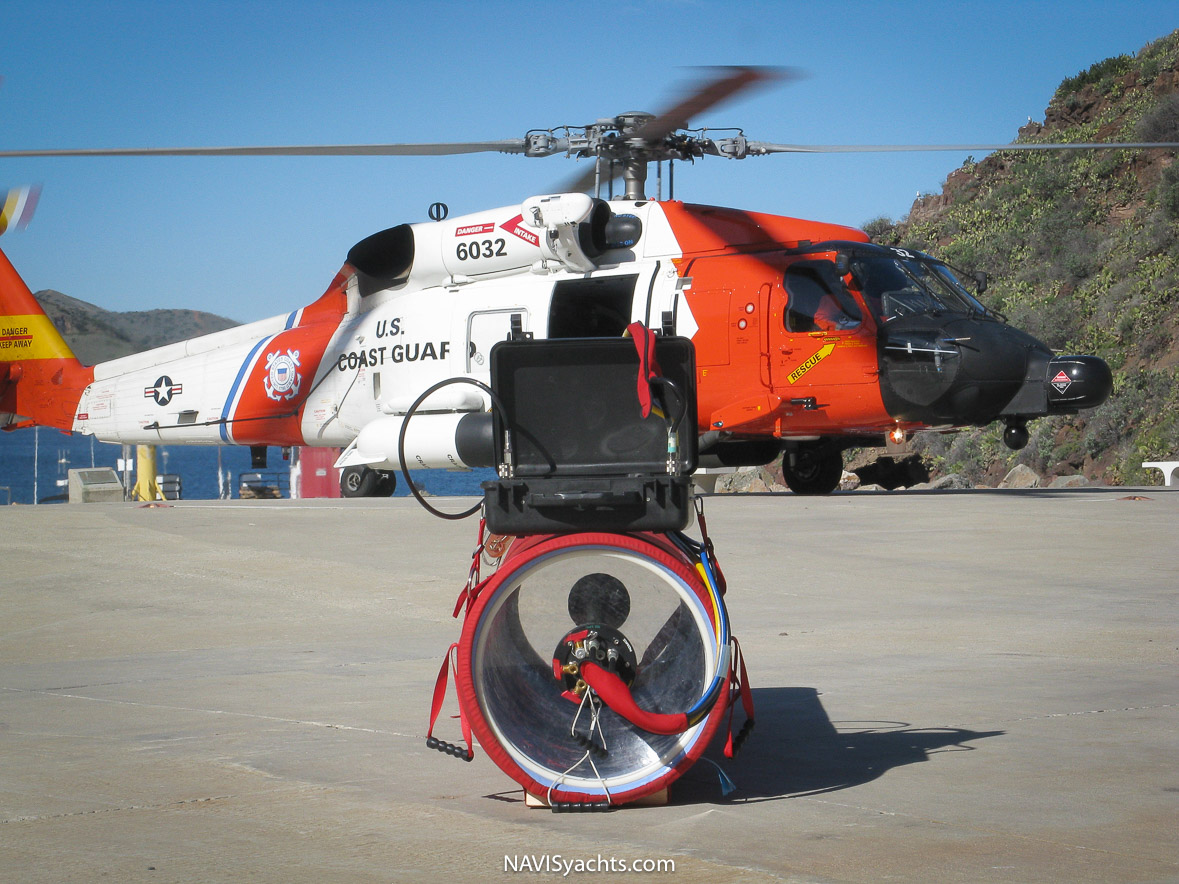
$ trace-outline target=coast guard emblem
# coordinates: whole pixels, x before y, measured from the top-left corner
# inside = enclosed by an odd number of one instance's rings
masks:
[[[266,396],[277,401],[293,399],[300,391],[302,376],[298,369],[300,365],[298,350],[288,350],[285,354],[276,351],[267,355],[267,363],[268,377],[263,380]]]

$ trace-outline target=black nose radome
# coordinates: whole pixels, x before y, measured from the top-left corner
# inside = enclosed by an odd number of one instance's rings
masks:
[[[1053,414],[1072,413],[1084,408],[1091,408],[1104,403],[1112,390],[1112,373],[1108,365],[1097,356],[1056,356],[1048,362],[1046,377],[1048,412]]]
[[[1044,348],[1030,336],[994,320],[924,315],[894,319],[883,328],[879,341],[882,399],[891,416],[898,420],[922,422],[931,425],[960,425],[985,424],[995,419],[1018,391],[1025,380],[1029,353]]]

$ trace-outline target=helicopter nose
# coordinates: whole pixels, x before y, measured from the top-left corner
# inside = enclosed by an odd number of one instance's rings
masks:
[[[900,421],[915,421],[935,426],[984,424],[994,420],[1023,385],[1029,354],[1044,348],[1035,339],[1001,323],[989,319],[922,317],[901,317],[885,324],[878,341],[882,400],[891,416]]]

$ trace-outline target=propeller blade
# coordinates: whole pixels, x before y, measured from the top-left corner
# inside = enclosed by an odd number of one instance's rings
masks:
[[[23,229],[28,226],[33,216],[41,191],[41,185],[37,184],[11,188],[6,191],[0,190],[0,236],[10,228]]]
[[[496,141],[452,143],[273,146],[252,146],[74,149],[10,150],[0,151],[0,158],[35,157],[169,156],[434,156],[483,152],[524,153],[526,143],[522,138]]]
[[[826,153],[960,151],[1033,150],[1149,149],[1164,148],[1179,148],[1179,142],[1150,142],[1054,143],[963,144],[931,145],[816,145],[781,144],[749,141],[748,154],[761,155],[776,153]]]

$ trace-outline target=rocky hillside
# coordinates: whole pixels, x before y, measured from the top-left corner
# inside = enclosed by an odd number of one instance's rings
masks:
[[[955,473],[992,485],[1021,463],[1048,477],[1079,473],[1110,484],[1156,482],[1158,473],[1141,471],[1140,462],[1179,457],[1179,167],[1174,150],[1106,150],[1098,151],[999,151],[976,163],[972,157],[947,178],[941,193],[920,198],[901,223],[879,218],[865,226],[877,242],[917,246],[960,268],[986,270],[993,280],[983,300],[1059,352],[1094,353],[1107,360],[1114,372],[1114,392],[1106,405],[1076,417],[1034,421],[1030,445],[1019,453],[1003,448],[997,426],[945,436],[923,437],[917,445],[933,475]],[[1031,122],[1019,131],[1020,142],[1179,141],[1179,34],[1178,30],[1131,55],[1106,59],[1060,84],[1041,122]]]
[[[81,362],[88,365],[232,327],[238,323],[223,317],[192,310],[163,309],[146,311],[112,312],[52,290],[42,290],[35,296]]]

